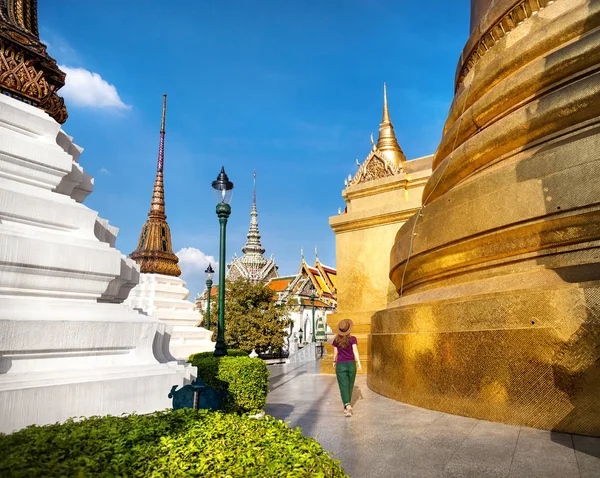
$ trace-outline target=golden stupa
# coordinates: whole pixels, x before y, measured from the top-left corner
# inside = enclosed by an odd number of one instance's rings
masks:
[[[414,405],[477,418],[581,434],[600,435],[600,27],[600,0],[472,0],[470,37],[459,60],[454,97],[440,144],[433,160],[433,173],[424,190],[422,209],[399,229],[390,257],[390,277],[400,297],[372,317],[371,354],[368,383],[376,392]]]

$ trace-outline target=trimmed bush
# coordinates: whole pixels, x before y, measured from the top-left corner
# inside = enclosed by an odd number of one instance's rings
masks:
[[[77,422],[70,420],[65,423],[41,427],[32,426],[10,435],[0,435],[0,477],[114,476],[151,477],[244,477],[255,476],[274,477],[279,476],[298,477],[303,476],[346,477],[338,461],[331,458],[315,440],[302,436],[299,429],[291,430],[282,422],[268,416],[261,420],[230,414],[201,410],[186,409],[173,412],[165,411],[147,415],[132,415],[121,417],[94,417]]]
[[[224,404],[224,411],[238,413],[257,413],[265,407],[268,390],[268,380],[269,372],[264,361],[258,358],[240,357],[218,357],[211,356],[196,358],[190,362],[198,368],[198,376],[208,385],[220,391],[227,390],[227,397]]]
[[[200,358],[214,357],[214,352],[203,352],[190,355],[187,361],[190,362],[194,362],[192,361]],[[237,357],[241,356],[244,357],[248,357],[249,353],[245,351],[236,349],[232,349],[227,351],[227,356],[232,357]]]

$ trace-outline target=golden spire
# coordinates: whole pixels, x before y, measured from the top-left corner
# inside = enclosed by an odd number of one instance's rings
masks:
[[[170,229],[166,221],[163,175],[164,163],[164,145],[166,114],[166,93],[163,97],[162,118],[161,125],[157,171],[153,191],[150,209],[147,220],[142,229],[136,250],[131,254],[131,258],[139,264],[142,273],[154,273],[175,276],[179,276],[181,271],[178,265],[178,257],[172,252]]]
[[[58,67],[55,60],[48,55],[46,47],[39,39],[37,11],[37,0],[0,0],[0,79],[0,94],[4,94],[44,110],[59,123],[64,123],[68,115],[63,99],[56,93],[65,83],[65,75]]]
[[[378,141],[376,146],[378,150],[382,152],[386,158],[393,162],[396,167],[399,167],[407,160],[397,141],[392,123],[389,114],[387,98],[386,84],[384,82],[384,100],[382,120],[380,125]]]

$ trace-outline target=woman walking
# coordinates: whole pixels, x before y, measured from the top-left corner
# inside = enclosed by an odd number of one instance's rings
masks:
[[[350,335],[352,329],[353,323],[350,319],[344,319],[339,322],[337,333],[333,341],[334,352],[333,357],[333,365],[336,371],[336,375],[344,408],[344,413],[347,418],[352,416],[351,400],[357,369],[361,372],[362,369],[359,356],[356,337]]]

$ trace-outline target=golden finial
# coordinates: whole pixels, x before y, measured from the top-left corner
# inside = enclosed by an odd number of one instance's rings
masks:
[[[386,84],[384,81],[384,103],[383,107],[382,124],[385,123],[390,123],[391,125],[391,122],[389,114],[387,98],[387,91]]]
[[[397,141],[392,123],[390,118],[387,99],[387,92],[386,83],[384,83],[384,99],[382,119],[382,123],[380,124],[379,135],[376,147],[380,151],[386,156],[386,158],[393,162],[396,167],[401,167],[402,163],[406,161],[406,158]]]

